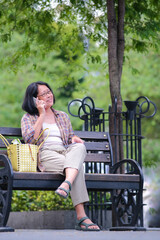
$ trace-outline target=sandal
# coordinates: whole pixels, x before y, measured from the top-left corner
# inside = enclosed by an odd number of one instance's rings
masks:
[[[89,231],[100,231],[100,229],[98,229],[88,228],[91,226],[97,226],[97,225],[93,223],[89,224],[85,223],[84,220],[89,219],[88,217],[84,217],[79,220],[77,220],[75,228],[76,230]],[[85,226],[86,227],[81,227],[81,225]]]
[[[71,190],[71,183],[69,181],[65,180],[64,182],[65,182],[69,185],[69,189],[67,191],[65,188],[59,187],[57,189],[55,192],[55,193],[65,199],[68,198],[69,194],[69,193]],[[67,194],[65,195],[64,195],[58,192],[58,190],[62,190]]]

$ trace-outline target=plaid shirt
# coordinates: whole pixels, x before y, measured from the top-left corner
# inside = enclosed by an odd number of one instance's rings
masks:
[[[56,110],[52,108],[52,110],[55,116],[55,118],[57,125],[59,128],[64,146],[66,146],[72,143],[71,140],[74,135],[75,135],[73,131],[71,123],[69,117],[65,112],[59,111]],[[38,116],[36,115],[30,115],[29,113],[25,113],[21,120],[21,124],[22,136],[25,142],[26,143],[30,143],[34,144],[36,140],[34,139],[35,129],[34,131],[34,126],[38,118]],[[39,145],[43,142],[44,138],[43,133],[36,144]],[[42,128],[40,133],[44,130]]]

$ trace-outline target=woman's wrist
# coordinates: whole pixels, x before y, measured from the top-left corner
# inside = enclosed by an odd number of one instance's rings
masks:
[[[72,143],[84,143],[84,141],[79,137],[75,135],[72,137]]]

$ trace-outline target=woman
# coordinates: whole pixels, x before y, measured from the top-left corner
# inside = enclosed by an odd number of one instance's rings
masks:
[[[47,128],[49,129],[44,132],[37,142],[39,144],[43,142],[49,131],[49,136],[40,149],[40,162],[39,169],[42,171],[50,171],[65,175],[65,180],[58,188],[55,192],[60,196],[64,198],[67,198],[70,192],[74,207],[76,211],[77,217],[76,230],[93,231],[100,231],[99,227],[95,224],[86,216],[83,203],[89,201],[88,195],[85,183],[83,167],[83,162],[86,155],[86,150],[82,139],[75,135],[72,129],[71,123],[67,114],[61,111],[57,111],[51,107],[55,102],[55,98],[52,90],[47,83],[39,81],[30,84],[27,89],[22,107],[27,113],[22,117],[21,123],[22,135],[26,143],[34,143],[42,131]]]

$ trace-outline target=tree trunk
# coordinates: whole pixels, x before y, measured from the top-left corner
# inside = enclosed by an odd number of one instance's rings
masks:
[[[122,109],[121,86],[121,79],[123,62],[124,50],[124,24],[125,4],[125,0],[118,0],[118,19],[116,16],[115,4],[114,0],[107,0],[107,4],[108,26],[108,53],[109,71],[110,91],[112,104],[111,108],[110,121],[109,127],[110,131],[114,157],[114,162],[118,162],[121,159],[123,159],[123,140],[121,134],[123,133],[122,126],[122,120],[121,115]],[[115,98],[117,100],[115,103]]]

